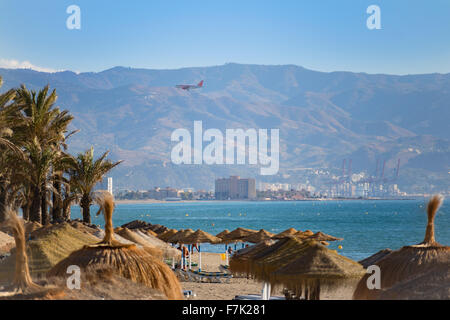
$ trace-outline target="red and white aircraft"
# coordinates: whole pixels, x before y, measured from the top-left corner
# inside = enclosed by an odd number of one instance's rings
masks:
[[[203,82],[204,82],[203,80],[201,81],[196,85],[183,85],[185,84],[180,85],[176,85],[176,88],[179,88],[184,90],[188,90],[202,88],[203,86]]]

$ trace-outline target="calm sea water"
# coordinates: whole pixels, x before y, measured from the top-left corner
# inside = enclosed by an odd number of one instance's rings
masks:
[[[238,227],[244,227],[258,230],[262,228],[274,233],[280,232],[291,227],[302,230],[321,231],[334,236],[344,238],[344,240],[330,243],[330,248],[337,249],[338,245],[342,245],[340,253],[353,259],[359,260],[385,248],[397,249],[405,245],[418,243],[423,240],[426,226],[426,200],[385,200],[381,201],[369,200],[352,200],[348,201],[309,201],[287,202],[210,202],[135,204],[118,204],[113,217],[114,226],[119,226],[127,222],[137,219],[177,229],[202,229],[215,235],[225,229],[232,230]],[[436,217],[436,238],[439,243],[450,245],[450,206],[443,204]],[[224,245],[208,245],[204,244],[201,250],[212,252],[223,252]],[[79,206],[72,209],[72,218],[81,218]],[[103,226],[103,217],[93,217],[93,223]],[[93,215],[98,208],[92,208]]]

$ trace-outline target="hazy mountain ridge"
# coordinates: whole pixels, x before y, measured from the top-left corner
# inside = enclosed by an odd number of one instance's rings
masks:
[[[390,170],[395,167],[398,157],[402,161],[400,188],[405,189],[414,185],[414,168],[439,175],[432,181],[435,190],[448,190],[448,161],[450,153],[448,122],[450,118],[450,74],[440,74],[397,76],[342,72],[323,73],[309,70],[296,66],[271,66],[228,64],[222,66],[168,70],[152,70],[117,67],[97,73],[60,72],[51,74],[25,70],[0,69],[0,74],[4,80],[2,91],[24,83],[30,88],[37,89],[49,83],[59,94],[58,105],[69,110],[76,116],[73,126],[82,130],[70,142],[72,152],[84,149],[93,143],[97,150],[111,149],[113,156],[127,160],[115,172],[116,184],[132,188],[149,188],[156,185],[168,185],[212,188],[214,177],[235,173],[260,179],[257,168],[217,166],[192,166],[188,169],[170,164],[170,134],[175,129],[183,127],[193,131],[193,120],[202,120],[204,128],[217,128],[223,131],[227,128],[280,128],[280,176],[262,178],[266,180],[304,183],[302,174],[292,174],[292,168],[312,167],[339,168],[344,158],[352,158],[354,170],[374,171],[376,159],[387,159]],[[173,88],[178,83],[196,83],[205,79],[205,88],[189,92]]]

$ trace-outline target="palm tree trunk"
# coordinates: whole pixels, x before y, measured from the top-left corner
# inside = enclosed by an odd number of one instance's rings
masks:
[[[53,183],[53,186],[55,190],[53,193],[52,198],[53,207],[52,208],[52,220],[55,221],[60,222],[62,219],[62,213],[63,209],[61,203],[61,188],[60,177],[61,176],[57,175]]]
[[[44,187],[42,190],[41,197],[41,208],[42,220],[42,224],[45,225],[50,223],[49,215],[47,203],[47,191]]]
[[[65,221],[69,221],[71,218],[71,207],[70,203],[66,205],[63,205],[63,212],[62,210],[63,220]]]
[[[30,221],[41,223],[41,194],[39,186],[33,186],[32,195],[32,201],[29,216]]]
[[[5,219],[5,213],[4,213],[6,206],[6,192],[1,186],[0,189],[0,223],[2,223]]]
[[[81,200],[80,204],[82,209],[83,221],[83,222],[91,224],[90,207],[90,202],[91,204],[90,198],[88,194],[84,194]]]
[[[30,208],[30,202],[28,201],[20,208],[22,208],[23,218],[26,222],[27,221],[29,220]]]

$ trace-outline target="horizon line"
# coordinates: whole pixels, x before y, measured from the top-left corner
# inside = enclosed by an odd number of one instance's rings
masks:
[[[371,76],[378,76],[382,75],[387,76],[399,76],[397,77],[412,76],[437,75],[450,75],[450,72],[443,73],[441,72],[415,73],[400,74],[390,73],[372,73],[361,71],[349,71],[343,70],[325,71],[310,69],[300,65],[294,64],[255,64],[249,63],[227,62],[222,64],[217,65],[191,66],[172,68],[153,68],[137,67],[118,65],[99,71],[83,71],[83,72],[66,69],[51,71],[45,71],[22,67],[11,68],[5,67],[0,67],[0,70],[16,70],[33,71],[37,73],[54,74],[68,72],[78,75],[85,74],[98,74],[116,69],[118,68],[136,70],[159,71],[174,71],[188,69],[203,69],[219,67],[230,65],[252,66],[273,67],[293,67],[315,72],[326,73],[344,73],[363,74]]]

